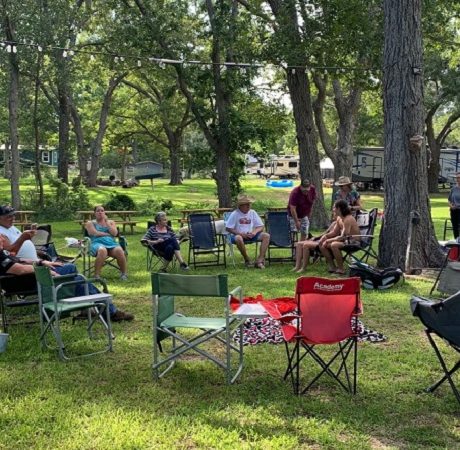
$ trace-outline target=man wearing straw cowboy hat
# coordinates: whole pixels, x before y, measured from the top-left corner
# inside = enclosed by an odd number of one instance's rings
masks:
[[[255,263],[255,267],[261,269],[265,268],[264,262],[265,254],[269,244],[270,239],[270,235],[263,231],[264,225],[258,213],[250,208],[252,201],[247,195],[243,194],[238,196],[237,203],[237,208],[230,215],[226,224],[226,229],[230,234],[231,242],[235,244],[244,258],[246,267],[248,267],[252,264],[246,250],[246,244],[260,241],[261,243],[259,256]]]
[[[360,197],[359,193],[353,188],[353,184],[349,177],[344,176],[340,176],[337,182],[335,184],[340,187],[333,195],[332,201],[333,205],[337,200],[345,200],[354,214],[363,208]]]

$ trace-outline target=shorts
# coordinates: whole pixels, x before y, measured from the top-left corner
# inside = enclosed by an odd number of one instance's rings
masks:
[[[300,229],[301,230],[297,230],[295,222],[293,218],[293,217],[288,215],[289,223],[290,221],[291,231],[294,232],[299,231],[306,236],[308,236],[310,222],[308,216],[306,216],[300,219],[301,224]]]
[[[90,247],[90,255],[94,257],[96,256],[99,249],[99,248],[103,247],[107,249],[108,250],[118,247],[119,245],[112,246],[108,247],[104,245],[101,243],[92,243]]]
[[[260,236],[262,232],[259,232],[250,239],[245,239],[244,242],[247,243],[252,243],[256,242],[260,240]],[[230,240],[232,244],[235,244],[235,241],[236,235],[232,234],[230,236]]]

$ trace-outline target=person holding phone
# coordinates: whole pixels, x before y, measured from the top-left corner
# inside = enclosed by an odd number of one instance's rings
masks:
[[[166,261],[160,271],[166,271],[169,264],[175,255],[179,262],[181,270],[189,270],[189,266],[185,262],[180,251],[180,247],[177,236],[169,225],[166,213],[160,210],[154,217],[155,224],[151,226],[141,240],[141,242],[154,248],[162,257]]]
[[[31,240],[36,233],[36,229],[32,229],[21,232],[18,228],[14,226],[15,214],[15,209],[8,205],[0,206],[0,233],[4,238],[4,249],[20,258],[30,259],[36,262],[39,258],[35,246]]]
[[[95,278],[100,277],[102,268],[104,265],[105,259],[109,256],[115,258],[120,269],[121,273],[120,280],[127,280],[127,261],[124,251],[115,238],[119,233],[114,221],[108,219],[103,206],[98,204],[94,209],[95,216],[95,220],[89,221],[85,224],[85,228],[91,240],[90,252],[92,256],[96,256],[95,265]]]
[[[290,222],[292,232],[300,232],[300,242],[308,238],[310,222],[309,217],[310,219],[313,204],[316,198],[316,190],[314,185],[307,179],[303,179],[300,184],[291,191],[289,198],[287,210],[288,218]]]

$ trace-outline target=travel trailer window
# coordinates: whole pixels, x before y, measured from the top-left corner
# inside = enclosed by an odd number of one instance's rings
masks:
[[[43,151],[42,154],[42,162],[47,163],[51,162],[50,161],[50,153],[47,151]]]
[[[288,164],[289,167],[292,168],[296,168],[297,166],[297,162],[295,161],[290,161]]]

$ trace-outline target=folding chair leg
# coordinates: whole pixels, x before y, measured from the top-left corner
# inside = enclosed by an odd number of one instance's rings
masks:
[[[443,384],[447,379],[457,400],[460,404],[460,394],[453,381],[451,375],[455,373],[460,367],[460,360],[449,370],[446,365],[444,360],[429,330],[426,330],[427,336],[437,356],[440,363],[445,374],[441,379],[432,385],[426,388],[426,392],[433,392],[442,384]]]

